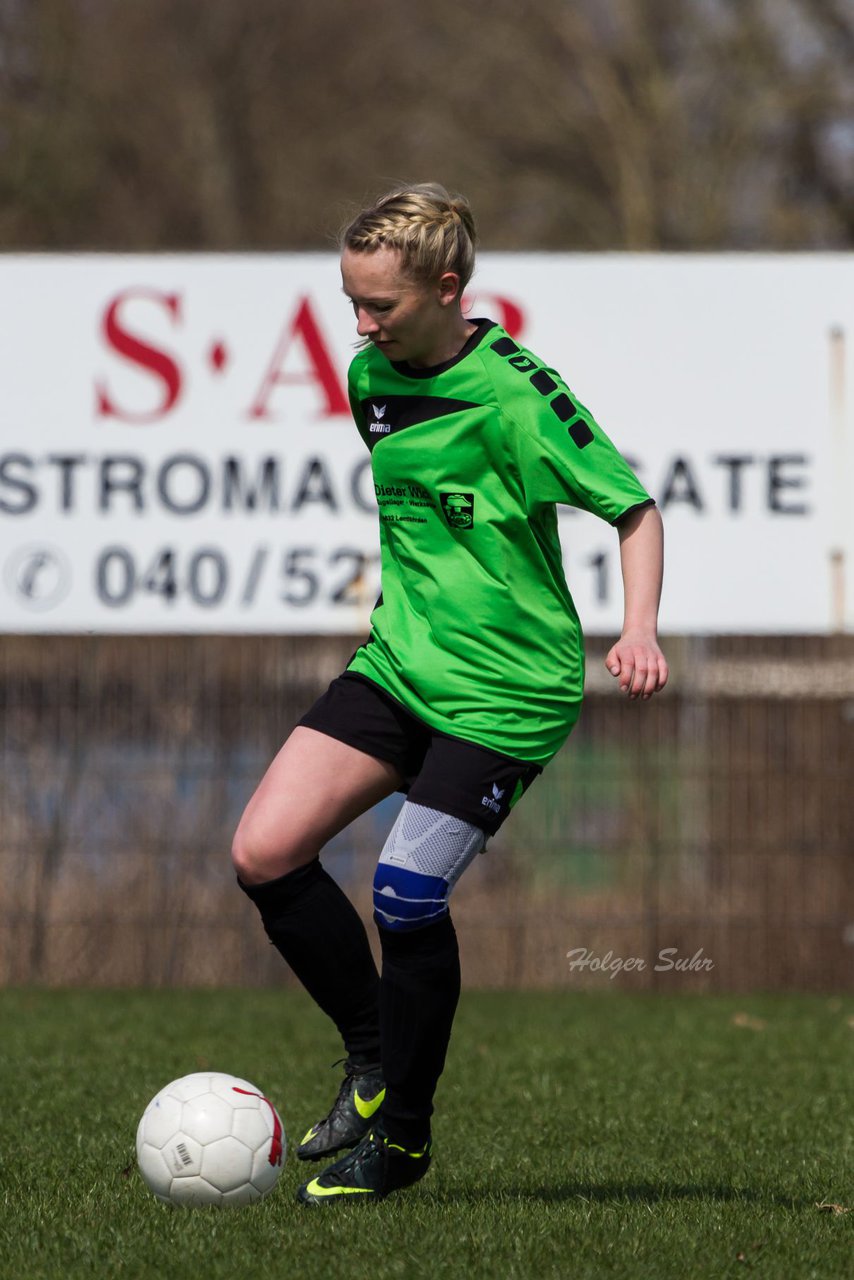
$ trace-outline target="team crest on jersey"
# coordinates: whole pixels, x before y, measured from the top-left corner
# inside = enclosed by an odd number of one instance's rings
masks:
[[[452,527],[459,529],[468,529],[473,526],[474,518],[474,494],[457,491],[450,493],[439,493],[443,512],[448,523]]]

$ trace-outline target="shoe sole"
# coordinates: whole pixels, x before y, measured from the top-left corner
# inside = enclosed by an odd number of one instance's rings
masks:
[[[297,1160],[305,1160],[307,1164],[316,1165],[322,1160],[329,1160],[329,1156],[337,1156],[339,1151],[352,1151],[353,1147],[357,1147],[361,1141],[361,1138],[356,1138],[354,1142],[349,1142],[343,1143],[341,1147],[326,1147],[325,1151],[314,1152],[306,1151],[307,1152],[297,1151]]]
[[[315,1163],[325,1160],[339,1152],[353,1149],[361,1140],[364,1134],[351,1141],[316,1152],[304,1152],[298,1148],[295,1154],[302,1161]]]

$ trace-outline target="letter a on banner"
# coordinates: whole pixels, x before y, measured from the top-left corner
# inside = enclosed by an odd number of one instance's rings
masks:
[[[269,403],[273,390],[280,385],[302,385],[316,383],[323,396],[323,416],[348,415],[349,406],[328,349],[314,315],[308,297],[303,297],[300,302],[292,323],[283,331],[259,390],[249,410],[249,417],[267,419],[272,417]],[[301,341],[309,360],[310,369],[299,373],[284,373],[283,366],[287,355],[297,338]]]

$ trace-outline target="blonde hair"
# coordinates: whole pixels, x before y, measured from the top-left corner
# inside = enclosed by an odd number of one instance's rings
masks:
[[[449,271],[460,276],[460,293],[473,275],[475,260],[476,228],[470,207],[465,197],[450,193],[438,182],[397,187],[381,197],[371,206],[364,209],[345,227],[339,238],[339,247],[356,252],[373,252],[383,247],[400,250],[403,269],[420,280],[434,280]]]

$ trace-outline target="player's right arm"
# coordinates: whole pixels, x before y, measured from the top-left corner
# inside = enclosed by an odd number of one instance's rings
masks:
[[[500,388],[498,399],[521,435],[521,470],[529,502],[564,503],[589,511],[618,528],[624,589],[624,622],[621,637],[606,656],[606,666],[628,696],[648,698],[664,687],[669,672],[657,639],[657,620],[662,581],[663,547],[662,521],[652,499],[607,435],[554,369],[541,367],[533,354],[500,340],[502,361],[490,360],[490,372]],[[511,359],[505,358],[508,346],[519,353]]]
[[[617,522],[624,589],[624,622],[620,638],[606,656],[605,665],[612,676],[619,679],[620,690],[633,699],[640,697],[647,699],[665,686],[668,676],[668,665],[658,643],[657,624],[663,572],[663,523],[656,507],[647,506],[630,512]]]

